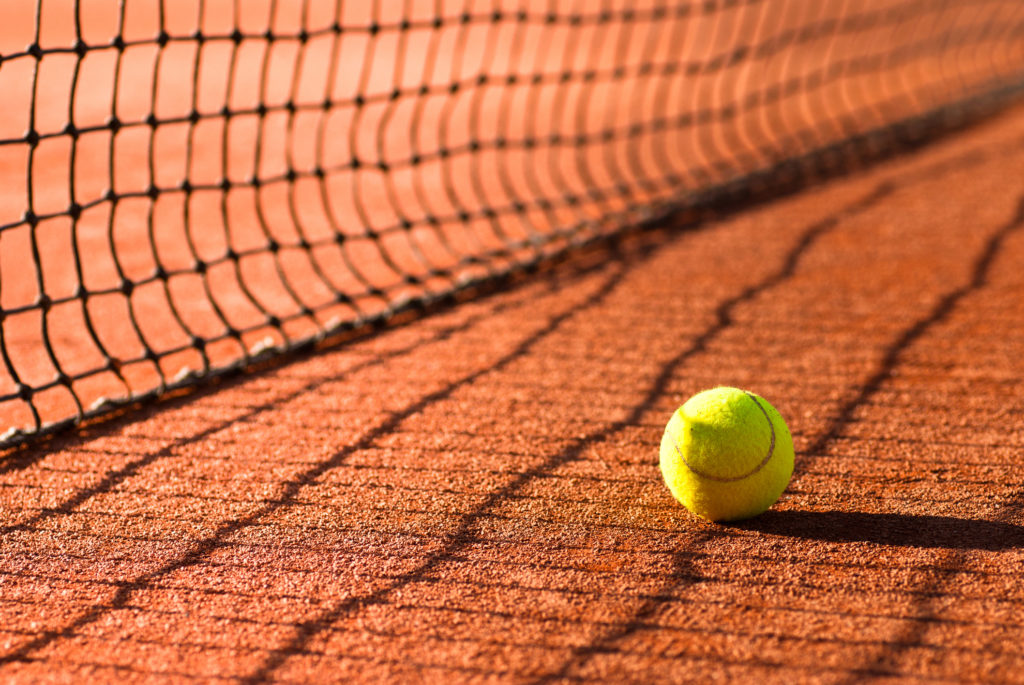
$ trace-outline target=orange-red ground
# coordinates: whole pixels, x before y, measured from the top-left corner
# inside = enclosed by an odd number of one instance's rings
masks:
[[[689,682],[1024,681],[1022,467],[1024,463],[1024,146],[1023,109],[1017,108],[971,131],[863,173],[690,230],[654,230],[556,268],[514,287],[347,345],[90,428],[83,435],[0,456],[0,680],[12,682],[173,681]],[[797,448],[797,469],[788,491],[770,513],[742,525],[716,526],[693,518],[671,499],[657,472],[657,445],[669,413],[691,393],[716,384],[740,385],[762,394],[787,417]]]

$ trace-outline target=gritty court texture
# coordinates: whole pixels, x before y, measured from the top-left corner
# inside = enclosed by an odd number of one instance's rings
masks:
[[[137,14],[114,3],[65,2],[3,20],[0,74],[7,109],[0,118],[0,333],[4,343],[0,403],[0,682],[530,682],[684,683],[1024,682],[1024,138],[1024,110],[1013,92],[1024,82],[1024,11],[1014,3],[869,2],[850,20],[853,3],[756,2],[636,3],[367,2],[365,12],[324,3],[261,3],[242,19],[232,3],[193,1]],[[721,526],[694,517],[673,500],[658,471],[658,445],[669,416],[691,394],[722,384],[763,395],[787,419],[797,453],[794,478],[776,506],[754,520]],[[755,174],[759,190],[701,204],[699,191]],[[908,120],[928,129],[902,147],[871,132]],[[676,44],[692,46],[695,68],[667,67]],[[861,142],[824,160],[814,152],[853,138]],[[371,52],[374,68],[344,70]],[[468,53],[466,74],[450,55]],[[630,31],[600,28],[616,18]],[[798,171],[779,162],[805,157]]]

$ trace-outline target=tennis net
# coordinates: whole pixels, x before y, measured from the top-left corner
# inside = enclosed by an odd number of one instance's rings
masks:
[[[0,447],[17,444],[129,403],[153,398],[368,325],[534,267],[588,243],[688,209],[718,207],[842,169],[962,124],[1012,99],[1024,86],[1024,4],[1013,0],[675,0],[380,0],[373,2],[245,0],[42,0],[5,6],[0,44],[0,381]]]

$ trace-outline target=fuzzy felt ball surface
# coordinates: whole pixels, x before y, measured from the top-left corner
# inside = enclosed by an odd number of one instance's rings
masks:
[[[794,453],[791,435],[780,413],[759,395],[737,388],[719,387],[695,394],[675,412],[667,424],[660,448],[660,467],[667,486],[677,500],[693,513],[711,521],[736,521],[756,516],[774,505],[788,484],[794,467]]]

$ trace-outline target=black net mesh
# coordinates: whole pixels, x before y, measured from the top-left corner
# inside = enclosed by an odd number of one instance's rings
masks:
[[[250,364],[515,272],[654,217],[774,185],[797,169],[839,167],[987,111],[1016,93],[1024,80],[1024,4],[1016,0],[675,0],[392,0],[371,2],[240,0],[42,0],[4,4],[0,41],[0,419],[6,446],[138,399],[149,398]]]

